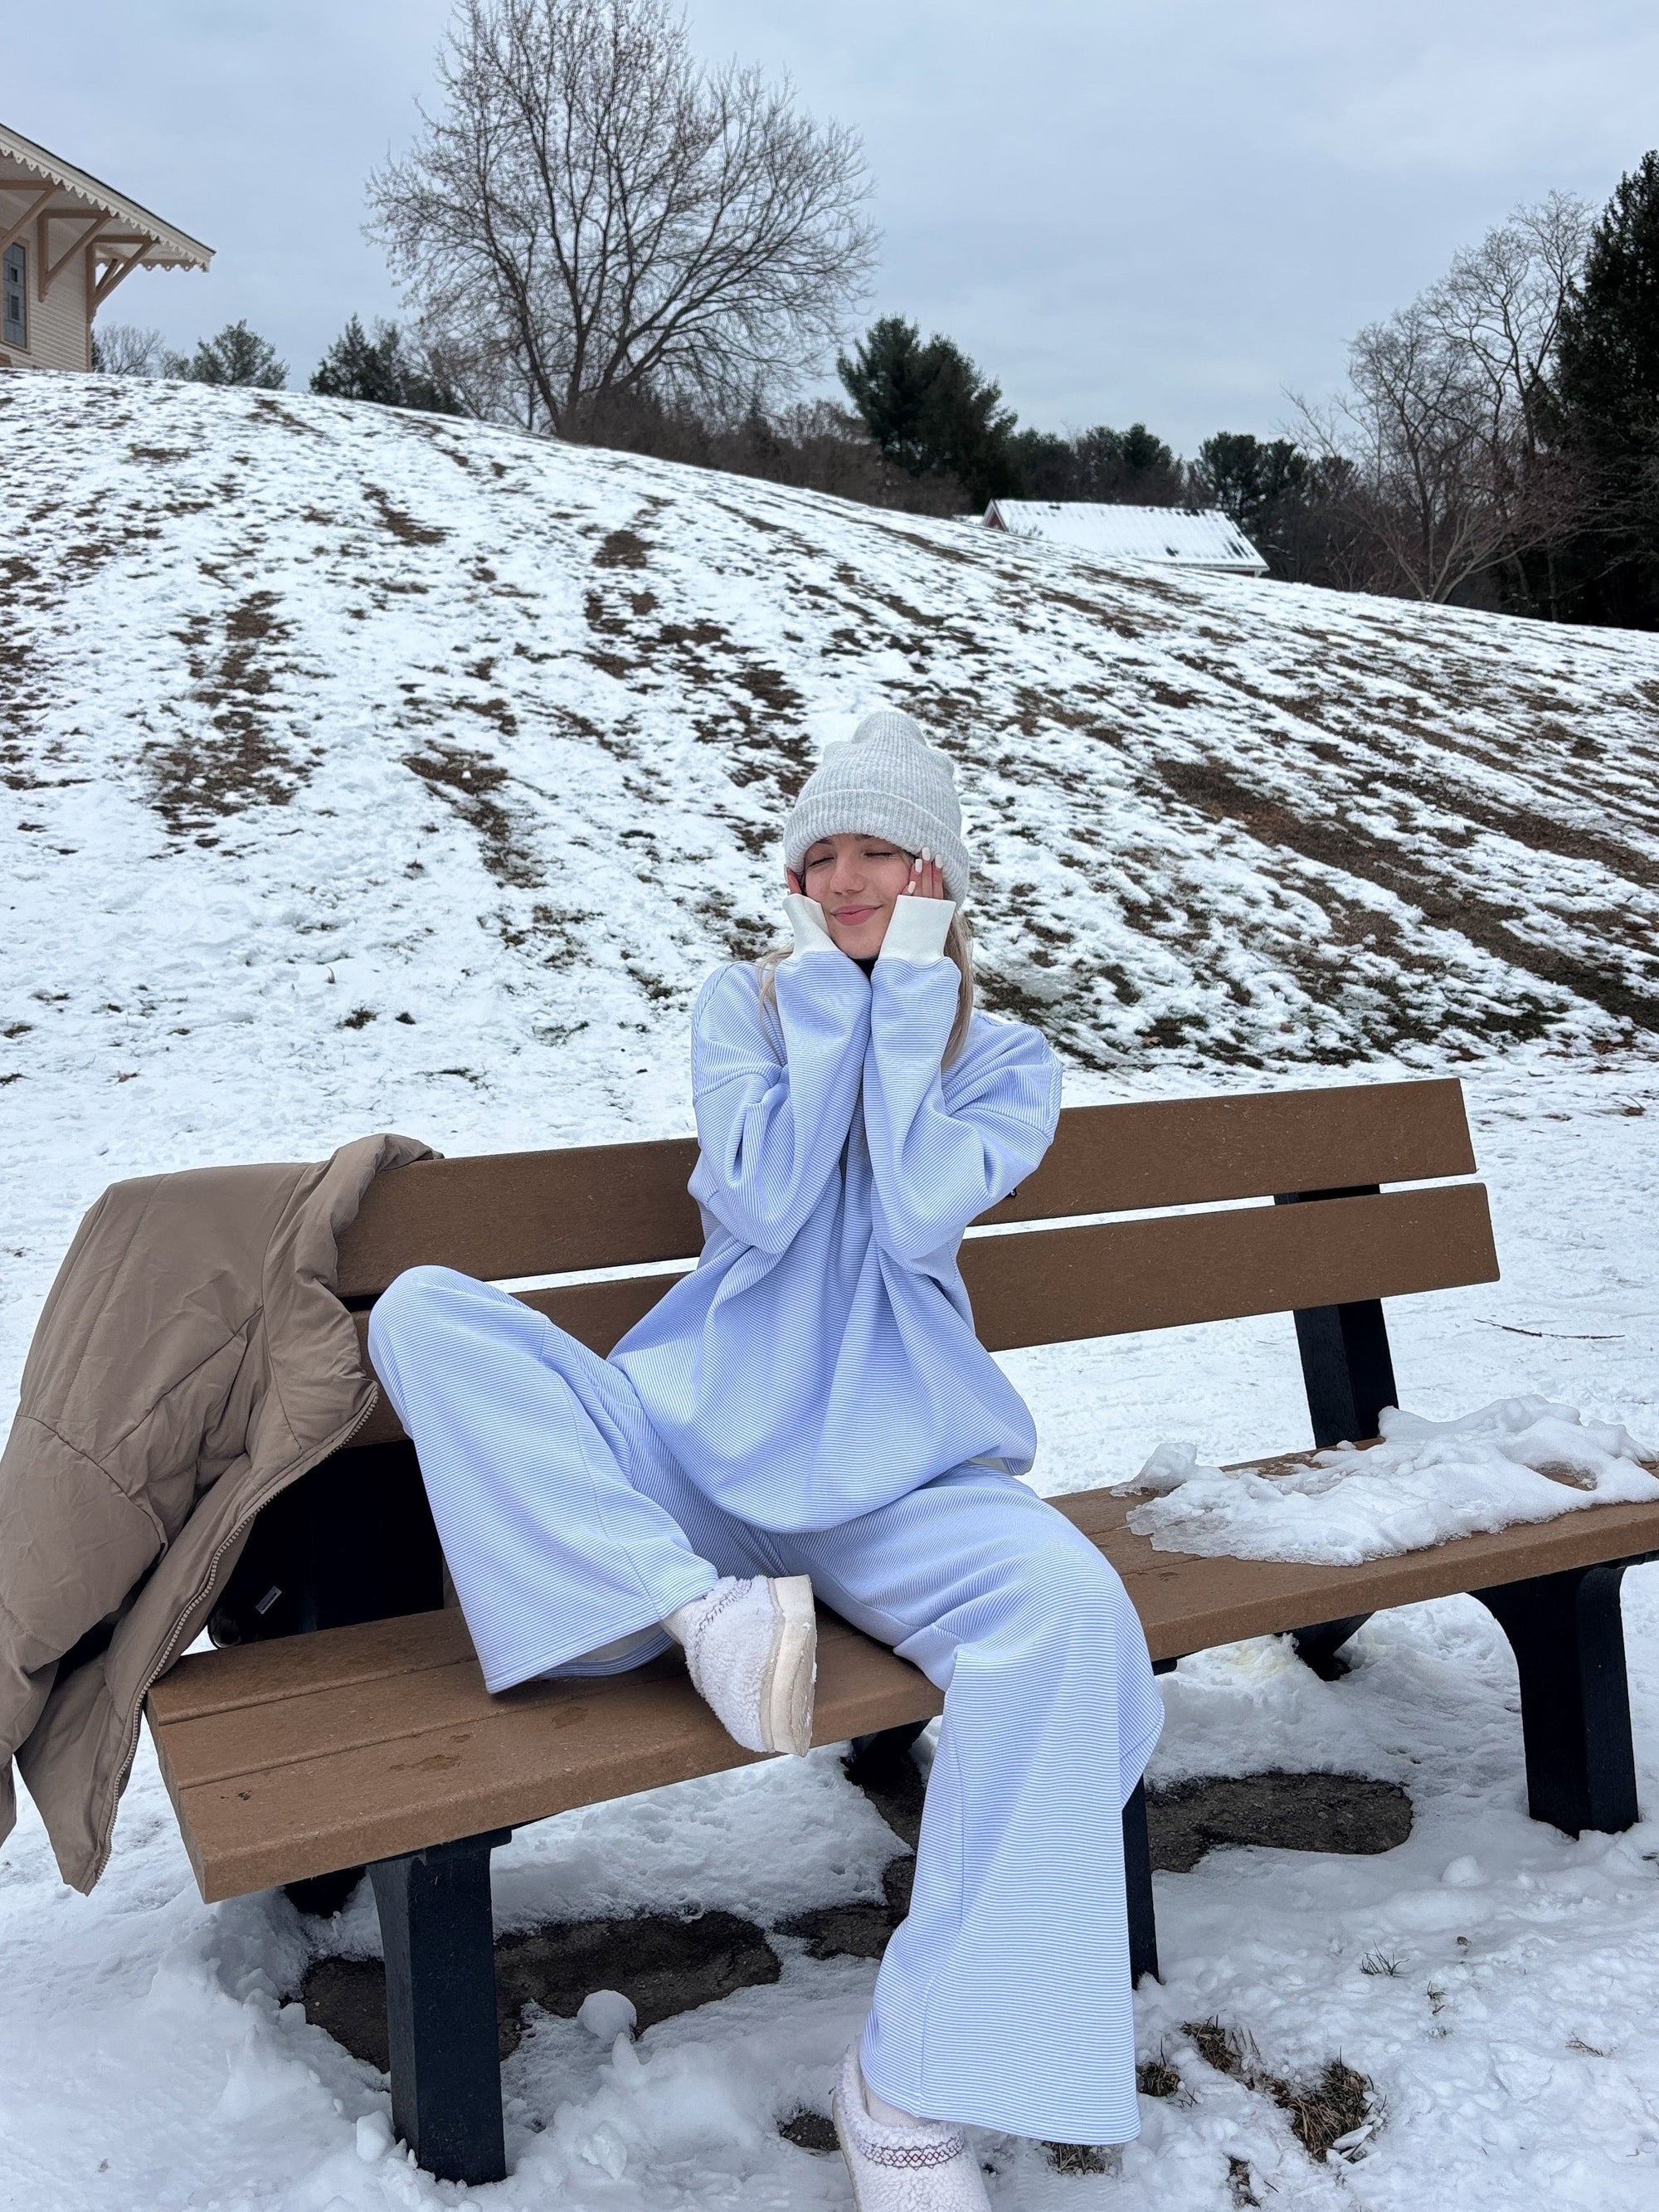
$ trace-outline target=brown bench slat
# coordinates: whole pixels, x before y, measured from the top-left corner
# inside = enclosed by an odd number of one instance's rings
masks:
[[[691,1692],[676,1660],[596,1683],[535,1683],[493,1700],[485,1693],[458,1613],[418,1615],[183,1660],[150,1693],[150,1723],[198,1881],[209,1901],[749,1762]],[[1133,1500],[1097,1491],[1053,1501],[1112,1559],[1140,1614],[1153,1657],[1172,1658],[1221,1643],[1659,1550],[1659,1507],[1607,1505],[1351,1569],[1161,1553],[1123,1525]],[[830,1616],[823,1618],[816,1741],[835,1741],[937,1713],[941,1697],[915,1668]]]
[[[1659,1505],[1611,1504],[1571,1511],[1547,1522],[1512,1527],[1352,1567],[1195,1556],[1158,1551],[1124,1525],[1136,1499],[1099,1490],[1053,1500],[1097,1544],[1118,1570],[1142,1620],[1153,1658],[1173,1658],[1250,1637],[1283,1633],[1310,1625],[1659,1552]]]
[[[981,1341],[996,1351],[1449,1288],[1499,1279],[1485,1187],[1458,1184],[1285,1207],[1266,1206],[976,1238],[964,1243],[960,1258]],[[518,1295],[602,1355],[659,1300],[674,1279],[661,1276],[531,1291]],[[360,1434],[362,1443],[389,1441],[403,1434],[389,1401],[383,1399]],[[367,1316],[356,1317],[366,1345]]]
[[[685,1188],[698,1155],[696,1139],[685,1139],[416,1163],[377,1177],[340,1241],[338,1287],[342,1297],[373,1295],[412,1265],[442,1264],[487,1280],[643,1264],[696,1255],[702,1243],[700,1216]]]
[[[179,1662],[152,1686],[148,1703],[152,1718],[170,1729],[185,1721],[267,1705],[273,1699],[301,1699],[319,1692],[407,1677],[412,1667],[435,1668],[474,1657],[471,1639],[459,1607],[451,1607],[416,1615],[394,1616],[355,1626],[348,1631],[306,1632],[196,1654]],[[420,1623],[416,1644],[411,1646],[412,1622]]]
[[[388,1741],[416,1745],[423,1738],[477,1718],[482,1677],[470,1647],[444,1664],[432,1664],[395,1678],[386,1675],[337,1685],[321,1684],[303,1695],[266,1699],[258,1707],[258,1729],[250,1729],[246,1708],[173,1720],[167,1724],[167,1757],[176,1787],[186,1790]],[[560,1717],[573,1723],[581,1717],[574,1707],[565,1707]]]
[[[1468,1175],[1475,1166],[1458,1081],[1448,1079],[1244,1097],[1073,1108],[1062,1112],[1054,1146],[1022,1188],[985,1218],[996,1223],[1223,1201],[1285,1193]],[[697,1155],[693,1139],[418,1163],[376,1179],[340,1244],[340,1295],[373,1296],[409,1266],[438,1263],[490,1280],[695,1257],[702,1243],[698,1213],[685,1188]]]
[[[1460,1084],[1455,1078],[1265,1094],[1066,1109],[1048,1153],[1016,1194],[982,1218],[988,1224],[1202,1204],[1375,1184],[1438,1180],[1474,1174],[1476,1167]]]
[[[1286,1207],[1270,1206],[1030,1231],[968,1240],[959,1255],[980,1340],[993,1352],[1455,1287],[1499,1279],[1485,1187],[1461,1184]],[[675,1279],[660,1277],[526,1291],[521,1299],[603,1355],[657,1302]]]
[[[1024,1233],[968,1242],[960,1261],[981,1342],[996,1351],[1443,1289],[1498,1279],[1485,1188],[1478,1184],[1460,1184],[1284,1207],[1260,1207]]]
[[[210,1902],[357,1863],[751,1763],[690,1689],[678,1661],[665,1661],[597,1683],[536,1683],[491,1700],[472,1661],[471,1714],[430,1732],[385,1734],[367,1699],[357,1711],[374,1740],[190,1786],[173,1767],[175,1735],[185,1757],[196,1757],[191,1732],[228,1724],[223,1721],[169,1723],[155,1692],[149,1707],[161,1764],[203,1896]],[[821,1633],[817,1738],[836,1741],[940,1711],[943,1698],[912,1667],[842,1624],[828,1619]],[[437,1615],[414,1615],[404,1620],[414,1675],[381,1684],[382,1712],[405,1717],[432,1678],[417,1662]],[[358,1629],[340,1629],[289,1641],[332,1641],[346,1657]],[[300,1700],[295,1725],[329,1693],[316,1691]],[[174,1670],[214,1664],[220,1655],[205,1655]]]
[[[532,1705],[543,1713],[538,1726],[553,1734],[577,1730],[564,1754],[573,1774],[589,1759],[586,1738],[629,1684],[684,1673],[676,1654],[611,1680],[609,1691],[593,1683],[532,1682],[493,1699],[483,1691],[480,1670],[462,1622],[464,1649],[454,1650],[451,1636],[427,1626],[437,1615],[405,1616],[404,1668],[400,1676],[315,1682],[303,1691],[287,1691],[279,1663],[259,1706],[258,1729],[249,1728],[246,1707],[165,1720],[167,1759],[175,1786],[186,1792],[384,1743],[404,1743],[417,1764],[427,1739],[493,1714]],[[828,1613],[821,1632],[821,1658],[830,1670],[819,1692],[827,1713],[841,1711],[847,1696],[868,1691],[867,1670],[838,1654],[846,1643],[868,1641]],[[872,1650],[884,1662],[891,1656],[878,1645]],[[411,1620],[422,1624],[415,1636],[408,1632]],[[267,1648],[277,1653],[292,1638]]]

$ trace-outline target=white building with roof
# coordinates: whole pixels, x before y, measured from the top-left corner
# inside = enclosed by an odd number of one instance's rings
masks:
[[[1104,559],[1144,562],[1237,574],[1266,574],[1268,564],[1239,528],[1219,509],[1200,510],[1082,501],[1040,501],[1003,499],[992,501],[983,519],[984,526],[1018,536],[1037,538]]]
[[[123,195],[21,135],[0,125],[0,368],[88,370],[93,318],[118,284],[137,267],[208,269],[212,250]]]

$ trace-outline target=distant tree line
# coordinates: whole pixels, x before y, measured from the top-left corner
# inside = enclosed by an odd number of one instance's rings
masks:
[[[410,325],[350,320],[310,380],[313,391],[343,398],[464,415],[930,514],[978,512],[994,496],[1222,507],[1285,579],[1561,618],[1659,628],[1659,152],[1645,155],[1600,215],[1566,194],[1515,212],[1414,301],[1354,337],[1344,391],[1323,405],[1294,400],[1291,435],[1218,431],[1184,459],[1141,421],[1062,434],[1021,426],[998,386],[949,337],[887,314],[836,359],[845,401],[797,397],[865,292],[876,248],[861,152],[852,133],[800,114],[791,90],[741,66],[700,66],[670,0],[457,0],[440,72],[441,99],[409,153],[370,179],[371,222],[416,313]],[[276,388],[287,373],[269,343],[239,321],[185,356],[167,352],[156,333],[118,328],[97,334],[94,362],[108,371]]]
[[[268,342],[251,331],[245,320],[227,325],[215,338],[201,340],[191,355],[180,354],[167,348],[158,331],[122,324],[93,331],[91,366],[95,373],[145,378],[171,378],[216,385],[275,389],[284,386],[289,371]]]

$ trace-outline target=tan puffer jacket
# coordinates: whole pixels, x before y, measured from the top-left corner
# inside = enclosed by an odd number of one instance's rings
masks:
[[[83,1219],[44,1307],[24,1370],[18,1413],[0,1465],[0,1841],[15,1825],[13,1757],[45,1820],[64,1881],[89,1892],[103,1870],[149,1686],[198,1633],[238,1558],[254,1515],[271,1498],[347,1441],[372,1412],[379,1391],[362,1369],[354,1322],[333,1294],[338,1239],[377,1172],[433,1156],[425,1145],[384,1134],[348,1144],[325,1163],[208,1169],[114,1185]]]

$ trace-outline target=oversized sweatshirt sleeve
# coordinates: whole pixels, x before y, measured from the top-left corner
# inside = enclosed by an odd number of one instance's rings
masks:
[[[955,1244],[969,1222],[1012,1190],[1040,1160],[1052,1140],[1060,1106],[1060,1066],[1051,1048],[1037,1031],[1022,1025],[983,1025],[948,1074],[940,1066],[957,1005],[958,970],[941,951],[948,902],[901,902],[872,977],[871,1042],[864,1073],[864,1116],[874,1178],[874,1231],[879,1246],[901,1263],[915,1265]],[[910,906],[933,908],[932,915],[906,914]]]
[[[775,1027],[760,1004],[755,970],[741,964],[719,971],[703,988],[693,1018],[693,1090],[701,1157],[691,1186],[692,1195],[733,1235],[764,1253],[781,1254],[807,1220],[839,1167],[859,1092],[869,1039],[870,988],[861,970],[824,938],[818,943],[797,919],[799,949],[775,969]]]

